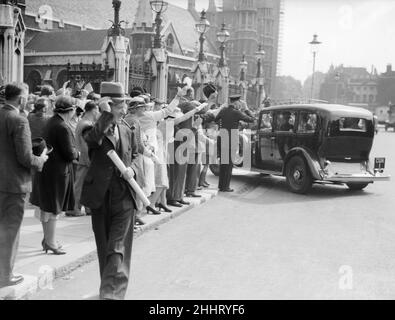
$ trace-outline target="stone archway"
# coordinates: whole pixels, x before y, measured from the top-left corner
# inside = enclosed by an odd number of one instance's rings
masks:
[[[59,72],[56,79],[56,83],[57,89],[62,88],[63,84],[67,81],[69,80],[67,76],[67,70],[64,69],[60,71]]]
[[[42,84],[42,77],[39,71],[35,70],[32,70],[28,75],[25,82],[27,83],[29,87],[29,91],[33,93],[37,91],[39,91],[39,86],[43,85]]]

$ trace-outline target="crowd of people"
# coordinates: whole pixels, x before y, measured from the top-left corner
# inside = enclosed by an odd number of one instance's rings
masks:
[[[19,284],[24,278],[15,276],[12,272],[18,245],[20,227],[22,222],[25,199],[30,194],[28,201],[37,208],[36,215],[40,220],[43,228],[42,250],[58,255],[67,254],[56,238],[56,224],[62,213],[74,217],[90,214],[98,252],[101,280],[101,298],[116,299],[124,296],[128,282],[133,228],[144,223],[145,214],[159,215],[172,212],[172,207],[180,207],[191,204],[186,199],[202,197],[198,191],[211,186],[206,180],[209,164],[217,163],[221,144],[226,147],[226,161],[220,161],[219,192],[231,192],[230,183],[233,168],[231,143],[217,140],[221,128],[229,133],[238,129],[239,121],[254,122],[254,117],[239,96],[232,96],[229,103],[221,106],[217,104],[217,88],[212,84],[206,84],[203,89],[204,99],[196,101],[193,87],[187,85],[178,89],[176,96],[168,103],[157,99],[140,87],[133,88],[128,96],[119,82],[102,82],[99,94],[65,87],[56,91],[46,84],[35,94],[30,94],[26,84],[8,84],[0,89],[0,175],[5,178],[0,179],[0,286]],[[113,149],[128,168],[126,172],[119,172],[106,154]],[[149,200],[148,206],[125,181],[132,177]]]

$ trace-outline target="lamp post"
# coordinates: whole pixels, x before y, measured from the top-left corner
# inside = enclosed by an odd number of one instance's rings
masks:
[[[257,64],[257,78],[256,82],[258,86],[258,92],[257,105],[258,109],[261,103],[262,99],[263,78],[263,71],[262,69],[263,63],[265,56],[265,52],[262,47],[262,44],[259,44],[258,51],[256,52]]]
[[[224,52],[226,47],[225,43],[227,42],[230,36],[229,32],[227,31],[225,23],[222,23],[221,29],[217,34],[217,39],[220,43],[220,50],[221,58],[220,58],[218,66],[221,67],[225,67],[226,65],[226,60],[224,56]]]
[[[246,76],[248,65],[248,63],[245,58],[245,53],[243,53],[242,60],[240,63],[240,81],[243,85],[243,90],[242,99],[245,101],[247,101],[247,94],[248,86]]]
[[[210,24],[206,17],[206,13],[203,9],[201,13],[200,19],[195,25],[196,30],[200,35],[199,41],[200,43],[200,48],[199,52],[198,61],[201,62],[205,60],[204,49],[205,34],[208,30],[210,26]]]
[[[168,7],[168,3],[166,1],[160,0],[151,0],[150,3],[151,8],[156,14],[155,22],[156,28],[156,30],[154,38],[154,43],[153,47],[156,48],[160,48],[162,47],[160,31],[161,31],[161,27],[162,21],[161,14],[165,12],[166,11]]]
[[[311,99],[313,99],[314,87],[314,81],[315,65],[316,55],[318,51],[318,46],[322,43],[317,40],[318,35],[314,34],[313,36],[313,40],[310,42],[309,43],[311,46],[311,51],[313,54],[313,71],[312,76],[311,95]]]
[[[223,22],[221,26],[221,30],[217,34],[217,39],[220,44],[220,59],[218,63],[218,67],[217,80],[220,84],[221,90],[219,97],[221,102],[224,103],[228,101],[229,83],[229,69],[226,62],[225,55],[226,42],[227,42],[230,36],[226,28],[226,24]]]
[[[336,86],[335,91],[335,102],[337,105],[338,101],[338,83],[340,79],[340,75],[339,72],[336,72],[335,77],[334,76]]]

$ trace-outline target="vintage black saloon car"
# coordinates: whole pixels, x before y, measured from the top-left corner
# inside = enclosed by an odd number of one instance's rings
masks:
[[[285,176],[290,190],[296,193],[307,193],[314,183],[346,184],[351,190],[363,190],[368,184],[378,181],[390,180],[389,176],[383,176],[385,158],[376,158],[371,162],[370,155],[375,133],[373,114],[365,109],[340,105],[324,104],[307,104],[305,105],[286,105],[269,107],[260,112],[257,130],[253,133],[251,141],[251,162],[252,170],[269,174]]]

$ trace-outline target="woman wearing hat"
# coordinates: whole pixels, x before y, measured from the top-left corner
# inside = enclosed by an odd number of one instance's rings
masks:
[[[43,136],[43,132],[46,125],[50,117],[46,114],[48,110],[49,104],[49,103],[48,99],[44,98],[40,98],[35,102],[33,111],[28,115],[28,119],[31,131],[32,140],[33,139],[39,138]]]
[[[40,219],[42,223],[44,233],[43,248],[46,252],[51,251],[57,255],[66,254],[57,244],[55,236],[56,230],[56,222],[60,214],[63,212],[74,209],[75,203],[73,186],[74,182],[72,161],[78,159],[79,154],[74,144],[74,137],[67,123],[71,120],[75,112],[75,108],[71,97],[65,96],[59,96],[55,102],[54,116],[49,119],[44,131],[43,137],[49,145],[53,146],[53,150],[43,168],[42,172],[36,173],[33,184],[33,190],[29,201],[34,205],[40,208]]]
[[[160,214],[160,212],[152,208],[156,202],[157,194],[162,190],[163,186],[160,186],[160,190],[156,190],[156,171],[157,165],[154,163],[159,162],[159,160],[156,155],[159,150],[159,144],[157,138],[157,128],[158,122],[163,120],[176,110],[175,109],[179,102],[180,97],[178,94],[175,99],[166,107],[155,111],[150,111],[153,107],[154,103],[147,102],[149,98],[148,96],[141,96],[133,98],[129,105],[130,113],[125,120],[131,125],[133,121],[137,121],[141,129],[142,137],[145,145],[145,149],[141,157],[144,176],[144,183],[143,190],[150,198],[152,206],[147,207],[148,212],[155,214]]]

